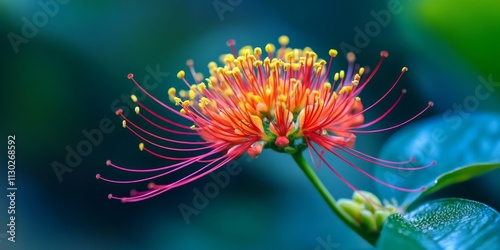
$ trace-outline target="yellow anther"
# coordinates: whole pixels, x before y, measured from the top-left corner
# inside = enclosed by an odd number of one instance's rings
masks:
[[[226,63],[230,63],[234,61],[235,58],[234,57],[232,54],[227,54],[224,58],[224,62]]]
[[[169,96],[173,98],[174,97],[176,96],[176,89],[174,87],[170,87],[172,88],[169,88],[168,92]]]
[[[309,57],[308,59],[307,57],[306,65],[307,67],[311,67],[313,64],[314,63],[313,58]]]
[[[138,101],[138,99],[135,95],[131,95],[130,97],[131,99],[134,103]]]
[[[205,89],[206,91],[206,84],[202,82],[203,83],[198,84],[197,87],[198,91],[203,92]]]
[[[236,75],[240,74],[240,69],[238,68],[233,68],[232,73],[232,74]]]
[[[142,143],[139,143],[139,150],[142,151],[144,150],[144,143],[140,142]]]
[[[246,56],[252,54],[253,48],[250,46],[249,45],[242,47],[239,51],[239,55],[242,56]]]
[[[352,86],[345,86],[341,88],[339,92],[339,96],[340,95],[344,93],[350,93],[352,90]]]
[[[188,95],[189,95],[189,99],[191,100],[195,99],[196,95],[195,91],[191,90],[189,90]]]
[[[253,65],[256,67],[260,67],[262,65],[262,61],[261,60],[258,60],[254,61]]]
[[[252,100],[258,103],[264,102],[263,101],[262,97],[259,96],[259,95],[255,95],[251,97]]]
[[[211,61],[212,62],[208,63],[208,68],[211,69],[217,68],[217,64],[215,62]]]
[[[345,74],[344,70],[341,70],[340,73],[340,79],[344,79],[345,75]]]
[[[179,93],[180,97],[185,98],[189,95],[188,94],[186,90],[181,90]]]
[[[334,77],[334,81],[338,81],[339,79],[339,73],[335,73]]]
[[[331,89],[331,83],[327,82],[326,82],[323,84],[323,88],[328,91]]]
[[[285,71],[289,71],[289,70],[291,66],[291,64],[289,63],[285,63],[284,65],[284,69]]]
[[[260,56],[262,53],[262,49],[259,47],[257,47],[254,49],[254,53],[256,56]]]
[[[407,72],[408,70],[408,68],[407,67],[403,67],[402,70],[402,72]]]
[[[187,113],[185,109],[183,107],[180,111],[181,114],[186,114]]]
[[[137,105],[134,109],[135,113],[138,114],[139,114],[140,110],[140,109]]]
[[[274,53],[275,49],[275,46],[272,44],[270,43],[265,46],[265,51],[270,54]]]
[[[311,93],[311,94],[316,96],[319,95],[319,91],[317,90],[313,90]]]
[[[190,129],[195,130],[196,128],[196,126],[195,125],[191,125],[190,128]]]
[[[361,101],[361,98],[360,97],[356,97],[355,100],[357,101]]]
[[[269,67],[270,63],[270,60],[267,56],[264,60],[264,65],[267,67]]]
[[[174,97],[173,99],[175,103],[175,105],[180,105],[182,101],[179,97]]]
[[[292,70],[297,71],[299,71],[301,66],[299,63],[292,63]]]
[[[359,83],[359,81],[357,80],[353,80],[352,83],[353,86],[357,86]]]
[[[360,76],[361,75],[357,74],[354,76],[354,80],[360,81],[358,80],[360,80]]]
[[[177,77],[180,79],[183,79],[185,75],[185,72],[182,70],[177,73]]]
[[[359,72],[360,77],[362,74],[363,76],[363,74],[365,70],[365,68],[364,67],[360,67]]]
[[[332,57],[336,57],[338,53],[338,51],[334,49],[330,49],[329,51],[329,55]]]
[[[280,45],[285,46],[289,43],[289,37],[284,35],[283,35],[279,37],[278,42],[279,40]]]
[[[183,107],[184,106],[188,106],[192,104],[192,102],[188,100],[186,100],[182,102]]]
[[[210,104],[211,103],[209,99],[205,97],[202,97],[199,102],[199,104],[200,108],[204,108],[205,106]]]
[[[273,69],[277,68],[277,63],[273,61],[273,62],[270,63],[269,67]]]
[[[319,59],[319,64],[322,66],[326,65],[326,61],[322,59],[320,61]]]
[[[127,127],[126,120],[122,120],[122,127],[125,128]]]
[[[272,92],[270,88],[268,88],[265,90],[265,94],[268,96],[271,95]]]

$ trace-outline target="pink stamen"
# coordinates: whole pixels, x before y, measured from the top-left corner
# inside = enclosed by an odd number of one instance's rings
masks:
[[[421,111],[417,114],[411,118],[399,124],[395,125],[391,127],[381,129],[364,131],[352,130],[350,130],[350,132],[357,133],[374,133],[387,131],[404,125],[412,121],[418,117],[431,107],[433,106],[433,102],[429,102],[427,106]]]
[[[405,192],[420,192],[425,190],[425,187],[422,187],[414,189],[405,188],[396,186],[383,181],[377,178],[358,167],[354,164],[345,158],[341,155],[337,153],[332,150],[327,148],[326,150],[328,151],[355,169],[371,179],[383,185],[394,189],[397,190]],[[330,166],[326,161],[322,155],[318,153],[318,152],[313,145],[309,143],[309,145],[316,153],[325,164],[334,172],[333,167]],[[356,191],[355,188],[354,191]]]

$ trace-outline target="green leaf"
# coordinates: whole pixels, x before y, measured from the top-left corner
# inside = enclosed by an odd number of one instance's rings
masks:
[[[498,249],[500,246],[500,214],[489,206],[478,202],[464,199],[454,198],[435,200],[424,204],[413,211],[403,216],[396,214],[389,216],[383,226],[380,237],[377,243],[378,249],[403,249],[407,250],[420,249]]]
[[[483,174],[490,171],[500,168],[500,163],[493,163],[491,164],[477,164],[464,167],[453,170],[446,173],[440,176],[434,181],[433,185],[429,186],[424,192],[420,193],[420,195],[417,199],[425,196],[435,192],[441,189],[456,183],[464,182],[472,178]]]
[[[453,113],[438,116],[415,123],[402,129],[396,133],[384,144],[379,158],[394,161],[402,161],[414,157],[415,161],[405,167],[419,167],[436,161],[438,165],[420,170],[393,170],[378,166],[375,170],[375,176],[379,179],[397,186],[411,188],[426,187],[425,195],[455,183],[466,180],[497,168],[500,163],[500,115],[493,113],[465,113],[460,115]],[[403,206],[408,206],[422,195],[418,192],[401,192],[378,184],[379,197],[386,198],[394,198]],[[496,185],[495,182],[488,185]]]

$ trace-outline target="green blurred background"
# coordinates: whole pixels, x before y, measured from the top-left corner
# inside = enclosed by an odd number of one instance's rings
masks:
[[[194,59],[197,70],[207,75],[206,64],[229,51],[225,44],[228,39],[235,39],[238,47],[249,44],[264,47],[267,42],[277,43],[277,38],[284,33],[290,37],[292,47],[310,46],[323,58],[331,47],[341,50],[347,44],[356,50],[359,64],[375,65],[381,50],[388,50],[390,55],[377,75],[361,96],[368,104],[378,99],[396,78],[403,66],[411,68],[397,88],[406,88],[408,92],[401,104],[379,127],[388,126],[402,121],[423,108],[430,99],[437,105],[422,117],[442,114],[474,92],[480,76],[500,81],[500,48],[498,3],[491,0],[476,4],[464,1],[325,1],[321,2],[244,0],[196,1],[49,1],[15,1],[1,0],[0,5],[0,30],[2,91],[0,132],[4,138],[12,134],[16,135],[17,191],[16,204],[16,243],[7,242],[4,228],[0,227],[0,249],[330,249],[370,249],[369,245],[352,232],[337,219],[294,164],[290,156],[267,152],[250,162],[245,155],[239,162],[243,172],[230,178],[230,183],[197,215],[192,215],[187,225],[178,208],[180,203],[192,205],[193,188],[202,189],[213,180],[208,177],[144,202],[128,204],[107,200],[107,194],[126,195],[131,188],[143,189],[144,185],[121,186],[97,181],[94,176],[99,173],[115,179],[133,177],[105,166],[107,158],[126,166],[160,166],[163,162],[137,150],[138,139],[122,128],[113,111],[124,104],[122,95],[128,98],[134,86],[125,76],[133,72],[139,81],[153,69],[162,72],[159,85],[150,92],[165,99],[169,87],[183,85],[175,76],[180,69],[186,69],[185,59]],[[75,149],[86,138],[82,131],[97,129],[102,121],[112,121],[112,127],[81,161],[59,180],[52,167],[57,162],[66,165],[67,148]],[[492,191],[499,186],[487,184],[498,177],[498,171],[492,176],[484,177],[441,192],[442,196],[459,196],[479,200],[500,209],[499,195]],[[357,149],[375,155],[392,132],[358,137]],[[374,183],[331,156],[330,161],[360,189],[374,190]],[[324,167],[319,173],[336,197],[348,197],[353,192]],[[487,99],[481,102],[478,110],[500,112],[500,87]],[[7,154],[1,154],[0,195],[5,198]],[[0,200],[0,225],[7,224],[7,198]],[[366,116],[373,119],[391,105],[389,100]],[[341,56],[334,62],[334,71],[347,65]],[[370,171],[370,164],[354,160],[359,165]],[[31,22],[37,30],[23,28]],[[360,37],[358,29],[367,37]]]

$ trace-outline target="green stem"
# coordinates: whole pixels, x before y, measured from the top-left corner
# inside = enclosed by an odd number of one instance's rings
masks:
[[[356,232],[367,241],[371,244],[375,246],[377,235],[372,234],[363,229],[360,224],[356,221],[342,209],[338,205],[334,197],[330,193],[317,176],[312,168],[308,165],[303,156],[301,150],[300,150],[293,154],[292,155],[293,158],[313,185],[318,191],[328,205],[339,218],[352,229]]]

